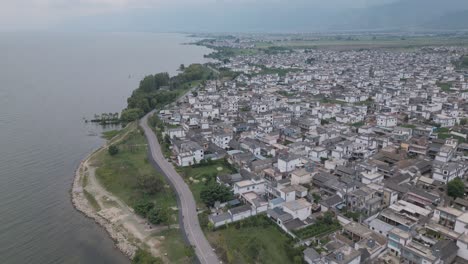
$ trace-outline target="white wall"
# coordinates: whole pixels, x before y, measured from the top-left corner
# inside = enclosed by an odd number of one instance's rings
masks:
[[[459,248],[457,252],[457,256],[466,260],[468,260],[468,244],[466,244],[462,241],[458,239],[456,243],[458,247]]]

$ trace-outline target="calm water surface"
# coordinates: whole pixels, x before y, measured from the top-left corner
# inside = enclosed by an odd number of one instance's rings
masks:
[[[94,34],[0,34],[0,263],[129,263],[127,259],[114,248],[113,243],[104,230],[72,208],[69,191],[72,183],[74,171],[79,163],[88,153],[102,144],[104,139],[87,134],[102,132],[100,127],[83,123],[83,117],[90,118],[96,113],[119,112],[126,104],[126,99],[144,75],[164,71],[174,74],[181,63],[203,62],[203,55],[210,52],[206,48],[181,44],[193,40],[177,34],[117,33]]]

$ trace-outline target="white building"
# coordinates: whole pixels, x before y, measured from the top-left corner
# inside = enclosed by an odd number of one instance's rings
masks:
[[[440,181],[446,183],[456,178],[456,177],[463,178],[464,175],[467,169],[467,167],[464,163],[452,162],[446,162],[434,161],[433,164],[433,172],[432,179]]]
[[[377,118],[377,126],[382,127],[387,127],[385,128],[393,127],[397,126],[397,118],[391,115],[378,115]]]
[[[412,237],[409,233],[399,228],[394,228],[389,232],[388,237],[388,243],[387,245],[391,252],[397,256],[401,255],[401,248],[406,245],[411,241]]]
[[[177,153],[177,162],[179,166],[190,166],[198,163],[202,160],[204,159],[204,150],[198,143],[191,141],[185,141],[175,145],[175,150]]]
[[[213,134],[212,141],[214,144],[223,149],[229,149],[229,143],[233,138],[232,134],[226,133],[215,133],[217,134]]]
[[[265,193],[266,183],[264,179],[259,179],[257,180],[254,179],[250,180],[246,180],[234,183],[234,194],[243,194],[248,192]]]
[[[185,136],[185,130],[182,128],[171,128],[173,129],[168,129],[166,133],[168,134],[171,139],[173,139],[175,137],[180,138],[184,138]]]
[[[291,173],[291,183],[292,185],[309,184],[312,180],[312,172],[307,171],[307,170],[303,168],[301,169],[297,169],[292,172]]]
[[[279,155],[278,160],[278,168],[282,173],[285,172],[290,172],[296,169],[297,166],[301,164],[301,160],[300,160],[299,156],[292,154],[288,154],[290,153],[287,154]]]
[[[298,200],[291,201],[283,204],[283,210],[293,216],[293,218],[297,218],[301,220],[304,220],[310,216],[312,204],[308,202],[304,199],[300,199]]]
[[[361,182],[366,185],[372,183],[379,183],[384,179],[384,175],[378,172],[362,172],[360,176],[361,176]]]
[[[436,115],[433,119],[433,121],[437,124],[438,124],[442,127],[451,127],[455,126],[456,122],[456,118],[447,116],[445,115]]]

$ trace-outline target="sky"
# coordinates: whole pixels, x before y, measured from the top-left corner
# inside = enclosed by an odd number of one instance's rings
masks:
[[[306,6],[318,10],[325,9],[329,10],[342,9],[361,8],[391,2],[397,0],[0,0],[0,31],[45,30],[59,28],[63,25],[67,25],[72,21],[79,21],[84,24],[89,17],[92,23],[109,24],[115,23],[119,15],[135,13],[135,10],[141,11],[149,10],[158,17],[159,31],[167,25],[169,30],[174,23],[173,17],[182,14],[194,13],[192,18],[197,19],[196,13],[199,12],[201,16],[229,15],[230,10],[242,10],[242,14],[250,11],[252,15],[264,8],[288,9],[294,13],[294,6],[299,9]]]

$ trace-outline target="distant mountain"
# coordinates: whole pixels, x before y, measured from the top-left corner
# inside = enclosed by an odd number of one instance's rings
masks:
[[[432,28],[438,23],[446,25],[443,29],[449,29],[465,20],[461,17],[457,19],[453,18],[453,22],[449,23],[444,22],[448,16],[453,15],[456,11],[458,16],[464,16],[462,10],[468,10],[468,0],[401,0],[396,2],[372,7],[369,8],[346,11],[341,15],[341,19],[336,21],[335,25],[331,25],[330,29],[367,29],[371,30],[386,29],[413,29],[417,28],[421,29]]]
[[[465,11],[452,12],[432,20],[422,25],[423,27],[428,29],[443,30],[468,30],[468,10],[463,10]]]

